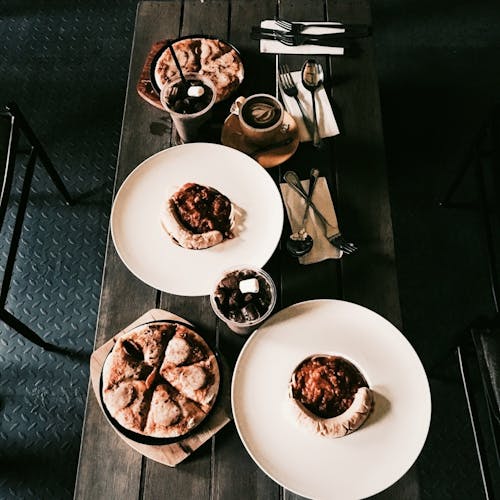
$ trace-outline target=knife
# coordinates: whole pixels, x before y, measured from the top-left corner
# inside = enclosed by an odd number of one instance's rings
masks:
[[[346,30],[363,31],[370,31],[372,26],[365,24],[348,24],[331,22],[319,23],[304,23],[292,22],[292,28],[297,28],[301,30],[313,27],[334,28],[342,28]]]
[[[332,21],[322,22],[292,22],[281,20],[292,26],[291,27],[291,30],[297,30],[300,32],[308,28],[314,27],[331,28],[342,28],[348,31],[353,30],[351,31],[371,32],[371,26],[367,24],[346,24],[339,22]],[[274,21],[277,22],[278,18]]]
[[[318,40],[325,40],[352,39],[365,37],[370,35],[368,31],[362,32],[353,32],[349,31],[333,33],[323,33],[319,34],[311,33],[300,33],[297,31],[284,31],[254,26],[251,33],[254,35],[273,36],[277,39],[279,37],[295,38],[300,42],[303,38]],[[252,36],[255,40],[256,38]]]
[[[275,40],[289,46],[307,45],[307,44],[323,46],[338,47],[350,47],[351,44],[340,38],[310,37],[303,35],[279,34],[266,34],[255,32],[251,32],[251,38],[255,40]]]

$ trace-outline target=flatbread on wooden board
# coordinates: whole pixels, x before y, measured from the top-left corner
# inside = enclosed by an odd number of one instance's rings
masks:
[[[220,376],[218,364],[214,354],[202,337],[193,330],[179,323],[163,322],[155,322],[135,328],[119,337],[104,363],[102,373],[103,386],[102,391],[103,403],[113,419],[126,429],[142,435],[163,438],[169,438],[181,436],[199,425],[213,407],[220,385]],[[169,372],[168,381],[161,373],[161,369],[166,366]],[[202,381],[191,374],[203,369]]]

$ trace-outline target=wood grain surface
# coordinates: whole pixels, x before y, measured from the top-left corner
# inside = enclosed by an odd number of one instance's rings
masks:
[[[285,253],[282,246],[291,229],[285,221],[281,244],[265,267],[276,282],[279,294],[276,310],[301,301],[318,298],[345,299],[371,308],[401,328],[401,321],[378,89],[371,37],[358,41],[356,48],[344,56],[317,57],[326,70],[326,84],[341,134],[323,141],[323,147],[318,150],[309,143],[301,144],[294,156],[280,166],[267,170],[277,184],[287,169],[293,169],[303,178],[307,178],[312,167],[319,167],[331,189],[342,231],[360,247],[355,255],[304,267]],[[218,36],[234,44],[240,51],[245,68],[245,79],[239,90],[242,95],[264,92],[277,95],[276,69],[284,61],[294,70],[300,69],[306,56],[259,54],[259,41],[249,39],[251,27],[277,15],[298,21],[333,20],[354,23],[371,23],[369,0],[296,1],[288,0],[174,0],[139,3],[136,21],[116,178],[115,193],[127,176],[142,160],[172,144],[172,129],[169,117],[139,96],[136,87],[153,44],[157,41],[195,33]],[[108,424],[91,390],[88,397],[74,498],[97,499],[192,499],[289,499],[298,498],[278,485],[259,469],[244,448],[233,424],[229,424],[174,469],[143,457],[124,443]],[[160,307],[187,319],[213,344],[221,351],[232,368],[246,339],[232,333],[213,315],[208,297],[183,297],[157,292],[141,282],[125,268],[109,239],[107,250],[96,338],[96,348],[104,344],[118,331],[151,308]],[[412,471],[377,498],[418,498],[418,477]],[[221,123],[230,110],[228,101],[220,107],[218,118]]]

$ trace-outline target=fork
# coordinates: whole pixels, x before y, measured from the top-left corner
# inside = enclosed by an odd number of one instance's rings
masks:
[[[304,190],[300,181],[300,180],[294,171],[286,171],[283,177],[287,184],[300,196],[305,199],[308,204],[313,210],[324,225],[326,231],[325,236],[332,245],[341,250],[348,255],[353,253],[359,248],[354,243],[346,241],[342,234],[340,232],[338,228],[329,223],[312,201],[308,199],[307,194]]]
[[[274,33],[263,33],[258,29],[251,31],[251,38],[256,40],[267,39],[276,40],[287,46],[294,47],[300,45],[315,45],[333,47],[340,47],[349,48],[350,44],[344,40],[347,37],[338,37],[333,35],[329,36],[313,36],[275,31]]]
[[[305,24],[305,23],[294,22],[290,22],[283,19],[275,19],[276,24],[282,28],[288,31],[292,31],[296,30],[300,33],[304,29],[312,27],[327,27],[332,28],[345,29],[346,32],[349,31],[360,36],[367,36],[371,33],[371,29],[368,25],[360,24],[347,24],[331,22],[318,22]]]
[[[298,96],[298,89],[293,79],[289,68],[287,64],[282,64],[279,68],[279,79],[280,85],[284,93],[289,96],[294,98],[297,103],[301,113],[303,117],[303,120],[308,132],[312,138],[314,134],[313,126],[304,109],[300,100]]]

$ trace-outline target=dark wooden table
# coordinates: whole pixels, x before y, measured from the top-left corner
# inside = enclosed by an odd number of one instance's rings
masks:
[[[327,83],[341,134],[326,141],[322,150],[315,150],[311,144],[301,144],[296,154],[282,166],[267,170],[277,183],[285,170],[294,169],[305,179],[312,165],[320,167],[334,193],[339,221],[361,249],[354,255],[309,266],[302,266],[279,247],[266,267],[279,287],[278,309],[305,300],[319,298],[344,299],[371,308],[401,328],[401,321],[378,89],[371,37],[359,41],[359,51],[351,56],[318,58],[326,70]],[[240,91],[243,96],[258,92],[276,93],[276,64],[283,61],[295,70],[301,67],[306,56],[288,56],[260,55],[258,42],[250,39],[250,27],[278,14],[286,19],[303,20],[337,19],[347,23],[371,23],[369,0],[335,0],[324,3],[316,0],[291,1],[249,0],[175,0],[139,3],[138,7],[116,177],[115,191],[135,167],[146,158],[171,145],[171,129],[165,113],[147,103],[137,95],[136,86],[149,50],[155,41],[190,34],[211,34],[230,41],[241,51],[246,71],[245,81]],[[254,463],[243,446],[232,422],[176,468],[170,468],[145,458],[126,445],[106,421],[93,392],[89,390],[74,498],[102,499],[173,498],[254,498],[273,499],[296,497],[268,478]],[[233,366],[245,339],[232,334],[213,314],[207,297],[182,297],[159,292],[136,279],[119,259],[112,242],[108,241],[95,346],[99,347],[117,332],[154,306],[164,308],[190,320],[215,344]],[[399,482],[377,496],[381,498],[419,498],[419,488],[414,466]],[[290,230],[285,222],[284,239]]]

